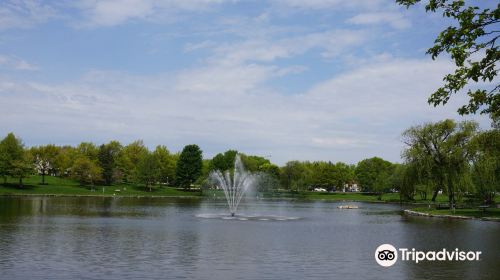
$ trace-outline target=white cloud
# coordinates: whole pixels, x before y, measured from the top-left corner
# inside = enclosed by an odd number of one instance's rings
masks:
[[[129,21],[137,20],[158,21],[171,21],[178,13],[187,12],[208,11],[212,6],[230,1],[224,0],[81,0],[73,5],[82,11],[83,17],[81,25],[86,26],[113,26],[125,23]]]
[[[202,46],[210,49],[215,53],[209,60],[214,63],[226,65],[235,65],[248,62],[271,62],[280,59],[288,58],[303,54],[314,49],[318,49],[323,57],[329,58],[333,58],[352,50],[352,47],[358,46],[369,39],[370,35],[366,32],[362,30],[354,30],[336,29],[331,31],[319,32],[315,32],[301,35],[289,36],[285,38],[271,38],[267,36],[263,36],[258,38],[251,38],[233,43],[226,43],[217,45],[200,43],[194,46]]]
[[[85,140],[106,141],[114,138],[126,143],[140,137],[149,145],[166,144],[173,150],[181,149],[184,144],[199,143],[208,157],[232,147],[245,152],[272,156],[272,160],[280,164],[292,159],[325,160],[355,162],[365,157],[378,155],[391,160],[398,160],[401,145],[400,134],[405,128],[423,121],[434,121],[449,117],[458,118],[455,110],[462,100],[458,95],[445,107],[431,108],[426,102],[427,96],[441,83],[441,78],[450,68],[451,64],[442,61],[402,60],[392,59],[362,67],[331,78],[314,86],[308,91],[298,95],[279,94],[265,84],[281,70],[273,66],[243,65],[226,68],[220,65],[152,76],[135,76],[117,72],[93,71],[80,80],[57,85],[24,82],[0,77],[0,109],[8,117],[0,119],[0,128],[15,131],[29,144],[36,139],[42,143],[57,140],[72,143]]]
[[[28,28],[48,20],[57,16],[56,9],[48,4],[43,4],[39,1],[31,0],[7,0],[0,3],[0,30],[23,28]]]
[[[348,1],[342,0],[306,0],[308,1],[300,0],[276,0],[279,4],[288,6],[293,8],[304,9],[328,9],[351,8],[356,8],[371,9],[379,6],[386,1],[382,0],[352,0]]]
[[[398,12],[365,12],[367,13],[362,13],[350,18],[347,22],[349,23],[361,25],[384,24],[388,24],[397,29],[404,29],[410,27],[411,23],[409,19],[402,14]]]
[[[1,55],[0,53],[0,67],[10,69],[28,71],[32,71],[39,70],[39,67],[35,65],[31,64],[26,61],[15,56],[7,55]]]

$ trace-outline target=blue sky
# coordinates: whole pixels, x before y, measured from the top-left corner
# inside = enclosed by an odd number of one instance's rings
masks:
[[[456,95],[447,106],[434,108],[426,103],[427,98],[442,82],[442,78],[453,66],[445,56],[433,62],[424,52],[447,23],[438,15],[426,14],[421,4],[408,10],[389,0],[286,0],[264,1],[210,0],[122,0],[28,1],[21,0],[0,2],[0,134],[14,132],[29,146],[49,143],[75,145],[82,141],[101,143],[116,139],[125,144],[141,138],[150,148],[162,143],[174,152],[191,143],[200,145],[206,158],[229,149],[270,157],[273,162],[280,164],[292,159],[341,161],[354,163],[366,157],[379,156],[392,161],[400,161],[401,143],[400,136],[404,129],[417,124],[449,118],[463,120],[455,111],[465,101],[464,96]],[[490,121],[484,116],[471,116],[482,125],[486,129]]]

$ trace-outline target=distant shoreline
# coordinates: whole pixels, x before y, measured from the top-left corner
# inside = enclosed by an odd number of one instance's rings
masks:
[[[496,208],[489,209],[485,213],[479,212],[479,210],[474,208],[466,209],[458,209],[455,214],[448,212],[451,210],[441,210],[418,208],[408,209],[403,210],[404,214],[410,216],[416,216],[438,218],[445,218],[463,220],[476,220],[500,222],[500,209]],[[41,197],[90,198],[128,198],[167,199],[197,199],[218,200],[225,201],[225,196],[214,196],[200,194],[196,195],[157,195],[151,194],[147,195],[101,194],[56,194],[16,193],[1,193],[0,197]],[[357,203],[394,204],[398,204],[410,206],[418,206],[429,205],[429,202],[402,202],[386,200],[354,199],[342,199],[342,194],[332,195],[327,198],[314,195],[309,196],[299,196],[295,197],[291,196],[263,197],[258,198],[258,200],[273,201],[316,201],[344,203],[348,203],[352,202]]]
[[[469,215],[449,214],[425,213],[427,212],[407,209],[403,211],[405,215],[414,216],[419,216],[437,218],[461,219],[464,220],[476,220],[489,221],[500,222],[500,218],[487,216],[482,217],[478,217]]]

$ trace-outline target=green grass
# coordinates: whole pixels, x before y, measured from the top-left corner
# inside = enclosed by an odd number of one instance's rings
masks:
[[[478,218],[486,218],[484,217],[493,218],[500,218],[500,208],[489,208],[483,212],[480,208],[475,208],[457,209],[454,211],[447,209],[443,209],[435,210],[437,209],[420,208],[416,208],[411,210],[415,211],[435,215],[443,215],[462,216]]]
[[[87,186],[82,186],[74,180],[49,176],[45,177],[46,185],[41,184],[41,176],[32,176],[23,180],[24,188],[19,188],[17,179],[9,178],[6,184],[0,184],[0,195],[75,195],[73,196],[82,195],[109,196],[115,195],[122,196],[181,196],[198,197],[202,196],[223,198],[224,194],[222,190],[206,190],[202,192],[196,191],[184,191],[180,189],[169,187],[154,187],[152,191],[146,190],[143,186],[131,185],[96,186],[95,191],[93,191]],[[393,193],[383,194],[380,201],[377,195],[372,194],[354,193],[341,193],[301,192],[277,191],[275,192],[265,192],[258,194],[263,198],[311,200],[344,201],[383,202],[400,202],[399,193]],[[441,194],[437,196],[436,203],[446,204],[448,200],[447,195]],[[422,200],[416,196],[412,203],[430,203],[430,196],[428,200]],[[498,203],[500,196],[494,197]]]
[[[152,191],[146,190],[143,186],[127,185],[123,184],[110,186],[96,186],[93,192],[89,186],[82,186],[77,182],[73,180],[49,176],[46,176],[45,180],[47,184],[42,186],[41,182],[41,176],[33,176],[23,180],[24,187],[19,189],[18,180],[11,178],[8,179],[7,184],[0,184],[0,195],[85,195],[108,196],[116,195],[125,196],[200,196],[202,192],[195,192],[185,191],[170,187],[154,187]]]

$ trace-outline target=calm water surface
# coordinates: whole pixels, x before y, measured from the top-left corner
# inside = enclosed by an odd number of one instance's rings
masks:
[[[500,279],[500,222],[468,221],[403,216],[399,205],[356,203],[361,208],[356,210],[337,210],[339,203],[325,202],[265,201],[246,203],[240,206],[240,212],[249,215],[275,215],[301,218],[292,221],[229,220],[200,218],[196,215],[225,213],[225,206],[222,201],[190,199],[84,198],[16,198],[0,197],[0,279],[218,279]],[[480,262],[425,262],[421,263],[399,262],[389,268],[380,267],[374,260],[374,249],[382,243],[389,243],[397,247],[416,248],[420,250],[458,249],[483,251]]]

